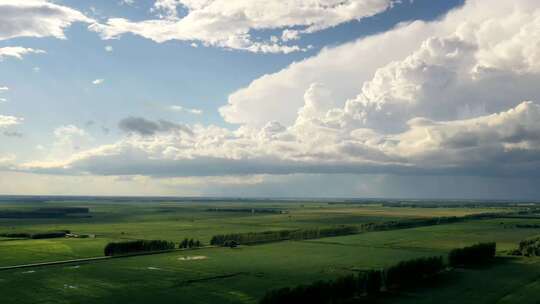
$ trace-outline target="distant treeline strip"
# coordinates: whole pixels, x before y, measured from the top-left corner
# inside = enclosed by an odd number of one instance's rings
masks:
[[[497,218],[508,213],[482,213],[458,217],[443,217],[423,219],[412,219],[374,223],[366,223],[356,226],[341,226],[325,228],[298,229],[290,230],[282,230],[257,232],[222,234],[211,237],[210,245],[225,246],[232,243],[239,244],[252,244],[274,242],[288,240],[300,240],[321,238],[354,234],[365,232],[393,230],[445,224],[461,222],[469,220],[488,219]]]
[[[518,224],[517,223],[516,228],[519,228],[532,229],[536,229],[540,228],[540,224]]]
[[[263,208],[209,208],[205,211],[212,212],[220,212],[241,213],[258,213],[277,214],[282,214],[287,213],[287,211],[279,209]]]
[[[314,304],[361,303],[363,299],[371,299],[384,291],[398,291],[403,288],[420,287],[425,280],[438,274],[446,268],[442,257],[436,256],[403,261],[395,265],[382,270],[372,270],[355,275],[350,275],[327,281],[318,281],[309,285],[302,285],[292,288],[288,287],[267,292],[260,302],[261,304],[308,303]],[[465,264],[469,265],[473,263],[482,264],[492,259],[495,254],[495,243],[486,243],[452,250],[448,258],[457,252],[461,253],[463,258],[457,265]]]
[[[27,233],[23,232],[11,233],[4,233],[0,234],[0,237],[15,238],[41,239],[54,238],[59,238],[64,237],[71,232],[68,230],[63,230],[61,231],[42,232],[38,233]]]
[[[14,219],[33,218],[59,218],[74,214],[83,214],[87,216],[89,212],[89,208],[83,207],[53,207],[49,208],[41,208],[34,210],[25,211],[19,210],[4,210],[0,211],[0,218],[10,218]]]
[[[339,226],[337,227],[289,230],[267,231],[260,232],[238,233],[216,235],[212,237],[210,244],[216,246],[224,246],[233,242],[237,244],[249,244],[264,243],[288,240],[297,240],[312,239],[335,236],[355,234],[359,232],[357,226]]]
[[[155,251],[170,250],[175,249],[175,244],[172,242],[161,240],[135,240],[137,241],[117,242],[109,243],[105,246],[104,251],[105,256],[126,255],[126,254]]]
[[[531,203],[523,204],[525,203],[505,202],[382,202],[383,207],[410,208],[513,208],[517,207],[530,208],[535,208],[534,210],[540,210],[536,208],[540,207],[540,203]]]

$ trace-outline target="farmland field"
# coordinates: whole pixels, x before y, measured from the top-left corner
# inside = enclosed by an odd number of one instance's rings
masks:
[[[498,258],[494,265],[477,269],[457,270],[442,274],[427,287],[384,296],[378,301],[392,303],[451,303],[459,295],[461,303],[535,303],[534,296],[540,294],[540,262],[537,258],[511,257],[506,254],[516,248],[520,240],[540,234],[540,228],[517,228],[518,224],[540,224],[540,216],[477,219],[408,228],[361,232],[356,234],[303,240],[289,240],[253,245],[241,245],[235,248],[207,247],[156,254],[45,266],[0,270],[0,291],[3,303],[145,303],[153,301],[161,303],[257,303],[267,290],[330,279],[366,270],[387,267],[403,260],[431,256],[446,256],[451,249],[481,242],[496,242]],[[90,209],[87,216],[70,215],[52,218],[0,218],[0,234],[33,233],[66,230],[75,235],[90,235],[86,238],[68,237],[44,239],[0,237],[0,267],[103,256],[106,243],[143,239],[158,239],[179,243],[185,238],[199,239],[205,246],[217,234],[333,227],[339,225],[359,226],[363,224],[522,211],[526,207],[493,204],[434,208],[386,207],[381,202],[359,203],[332,203],[321,201],[157,201],[95,201],[82,199],[69,201],[21,202],[6,201],[0,205],[1,210],[30,211],[42,208],[61,208],[82,207]],[[472,282],[478,285],[471,289]]]

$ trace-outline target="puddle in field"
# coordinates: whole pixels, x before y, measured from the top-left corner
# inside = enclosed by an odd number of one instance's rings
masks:
[[[23,274],[28,274],[35,273],[35,271],[33,270],[28,270],[30,271],[25,271],[21,273]]]
[[[183,261],[198,260],[203,260],[209,258],[206,256],[186,256],[182,257],[180,257],[177,259]]]
[[[64,285],[64,289],[78,289],[78,287],[73,285],[65,284]]]
[[[147,267],[148,270],[160,270],[160,268],[154,267]]]
[[[80,265],[78,265],[69,267],[71,269],[76,269],[80,268]]]

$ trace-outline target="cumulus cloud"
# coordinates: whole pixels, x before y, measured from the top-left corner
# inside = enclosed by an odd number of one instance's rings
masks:
[[[96,85],[100,85],[104,83],[104,79],[96,79],[92,81],[92,84]]]
[[[39,145],[37,150],[43,150],[46,154],[45,159],[36,162],[39,163],[60,163],[64,160],[79,152],[89,148],[93,142],[92,136],[85,130],[72,124],[62,125],[53,130],[53,139],[49,145],[43,146]]]
[[[216,127],[196,127],[190,136],[184,136],[183,132],[165,132],[170,127],[140,119],[130,119],[124,128],[144,136],[130,137],[113,144],[77,153],[70,159],[61,163],[52,163],[47,166],[29,166],[34,170],[45,170],[50,173],[65,167],[78,172],[111,175],[125,174],[129,175],[138,174],[160,176],[202,176],[256,174],[333,173],[456,174],[474,173],[479,175],[502,174],[515,175],[523,174],[523,170],[532,175],[537,175],[538,157],[540,145],[540,106],[531,102],[525,102],[507,111],[472,119],[438,122],[418,117],[408,122],[408,129],[403,132],[394,134],[384,134],[364,129],[343,130],[335,126],[313,119],[291,128],[287,128],[274,121],[260,130],[244,129],[232,131]]]
[[[279,72],[265,75],[253,81],[246,87],[235,92],[228,97],[228,104],[220,108],[220,112],[227,122],[238,124],[246,124],[259,127],[272,120],[291,125],[296,119],[298,109],[304,105],[304,94],[313,83],[322,84],[333,93],[337,105],[343,105],[346,100],[356,96],[362,83],[369,80],[377,69],[394,60],[398,60],[415,51],[422,41],[435,34],[436,30],[433,26],[429,26],[422,22],[413,22],[388,32],[369,37],[333,48],[325,48],[318,55],[293,64]]]
[[[127,33],[132,33],[155,41],[159,43],[171,40],[178,40],[191,42],[198,41],[206,45],[253,52],[272,53],[287,53],[302,50],[300,46],[287,44],[286,42],[299,39],[302,34],[317,32],[347,22],[375,15],[384,11],[392,5],[392,0],[361,0],[343,1],[339,0],[265,1],[240,0],[157,0],[152,10],[158,14],[158,19],[141,21],[132,21],[121,18],[111,18],[104,24],[93,24],[90,28],[99,33],[105,39],[113,39]],[[253,32],[262,30],[283,30],[281,41],[277,39],[262,39],[253,37]],[[179,9],[187,11],[185,16],[180,17],[178,13]]]
[[[540,7],[537,1],[527,0],[501,1],[469,0],[465,6],[432,23],[415,22],[397,27],[389,32],[323,51],[313,58],[294,64],[275,74],[263,76],[230,96],[228,105],[221,111],[227,121],[242,124],[236,129],[196,125],[189,127],[162,121],[155,122],[141,118],[130,117],[120,122],[120,128],[132,135],[110,144],[78,152],[59,162],[23,164],[26,170],[52,173],[67,172],[111,175],[200,176],[276,174],[388,174],[540,177],[540,92],[537,86],[540,80],[540,70],[536,59],[540,51]]]
[[[0,40],[10,39],[17,37],[52,37],[65,39],[64,30],[73,23],[77,22],[92,23],[94,21],[78,11],[68,7],[45,0],[27,0],[23,1],[15,0],[0,0],[0,22],[2,25],[0,28]]]
[[[0,48],[0,61],[4,60],[6,56],[7,57],[13,57],[17,59],[22,59],[24,55],[31,54],[42,54],[47,53],[43,50],[30,48],[18,47],[4,47]]]
[[[114,50],[114,48],[112,46],[108,45],[104,47],[105,51],[108,52],[113,52]]]

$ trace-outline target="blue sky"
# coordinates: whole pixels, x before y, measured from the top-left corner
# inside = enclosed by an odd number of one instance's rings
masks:
[[[151,0],[117,1],[55,1],[33,0],[25,4],[11,0],[1,0],[0,21],[29,27],[20,31],[7,29],[0,33],[0,48],[18,47],[33,49],[19,57],[1,54],[0,85],[9,88],[0,94],[6,101],[0,104],[0,115],[18,119],[17,123],[0,124],[6,135],[1,138],[0,167],[5,176],[35,179],[36,186],[0,185],[0,192],[63,192],[62,188],[49,189],[47,180],[70,176],[92,179],[96,186],[112,179],[125,183],[116,189],[105,189],[103,194],[126,194],[124,188],[145,181],[150,194],[204,195],[217,182],[200,182],[202,167],[209,160],[219,168],[206,174],[216,180],[220,177],[235,185],[232,189],[256,189],[293,179],[303,183],[314,178],[338,182],[337,174],[354,175],[349,191],[341,188],[332,196],[385,195],[385,184],[375,193],[360,191],[370,173],[369,183],[411,176],[474,176],[489,189],[506,178],[534,178],[521,162],[510,168],[492,168],[483,161],[471,161],[468,153],[482,153],[483,149],[502,152],[491,160],[520,159],[536,163],[530,155],[537,145],[534,138],[505,142],[506,135],[459,129],[463,124],[490,124],[489,115],[512,110],[528,99],[534,102],[523,106],[524,115],[535,110],[536,87],[525,85],[536,81],[536,67],[526,59],[535,57],[535,46],[524,45],[528,39],[519,36],[520,28],[533,28],[537,6],[531,1],[505,2],[490,8],[488,1],[431,1],[352,0],[345,4],[334,1],[304,1],[297,1],[290,11],[281,12],[280,2],[265,10],[249,2]],[[479,68],[499,73],[506,83],[521,83],[500,94],[490,89],[499,87],[495,76],[459,74]],[[501,21],[503,36],[494,39],[485,28],[496,20],[514,15],[524,24],[511,26]],[[101,168],[110,164],[109,156],[130,161],[116,171]],[[427,142],[414,132],[430,134],[430,140],[449,140],[420,148],[422,154],[412,148]],[[534,135],[536,126],[517,126],[515,137]],[[463,144],[476,146],[460,146],[448,156],[431,149]],[[521,54],[506,51],[510,42],[531,51]],[[49,32],[37,29],[31,22],[50,22]],[[410,124],[410,120],[430,119],[432,126]],[[32,8],[39,13],[13,15],[13,11]],[[284,39],[286,31],[296,32],[299,38]],[[80,186],[74,192],[85,194],[94,190]],[[489,190],[484,190],[467,196],[489,196]],[[179,174],[162,174],[163,166],[168,167]],[[412,192],[403,190],[394,196],[410,196]],[[518,155],[507,154],[520,143]],[[312,192],[308,188],[301,193],[290,191],[296,196]],[[329,147],[314,153],[310,147]],[[332,138],[322,136],[331,128]],[[515,10],[505,16],[503,10]]]

